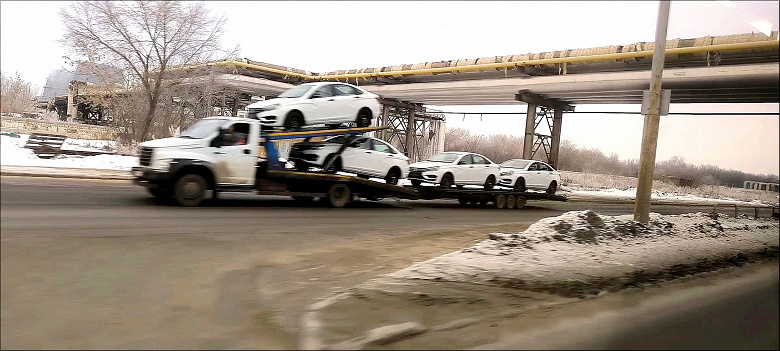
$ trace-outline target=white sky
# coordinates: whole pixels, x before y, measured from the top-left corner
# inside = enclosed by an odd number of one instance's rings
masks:
[[[654,1],[558,1],[536,2],[527,1],[473,2],[466,1],[388,2],[211,1],[205,4],[215,13],[229,16],[223,43],[224,47],[240,46],[240,57],[317,72],[499,55],[506,55],[654,41],[658,4]],[[664,160],[676,155],[693,164],[708,164],[751,172],[780,174],[780,121],[777,116],[725,117],[717,116],[665,116],[661,121],[657,160]],[[65,49],[57,42],[65,29],[56,11],[68,2],[4,1],[0,3],[0,70],[11,75],[17,73],[24,79],[42,88],[49,72],[65,65]],[[667,39],[760,32],[764,20],[774,30],[778,30],[778,3],[774,1],[734,2],[728,7],[713,1],[672,1]],[[622,158],[639,158],[643,117],[638,115],[566,115],[562,127],[562,137],[585,147],[598,148],[606,154],[615,152]],[[524,117],[512,116],[467,117],[453,116],[448,119],[448,127],[466,127],[475,132],[487,134],[501,133],[522,134]],[[670,111],[778,111],[778,104],[745,106],[713,105],[672,106]],[[439,107],[448,111],[524,111],[525,106],[489,107]],[[577,111],[637,111],[639,106],[579,105]]]

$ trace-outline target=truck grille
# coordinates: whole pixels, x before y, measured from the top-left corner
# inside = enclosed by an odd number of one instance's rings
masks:
[[[142,146],[140,155],[139,160],[141,166],[149,166],[152,157],[153,151],[153,149],[148,147],[143,147]]]

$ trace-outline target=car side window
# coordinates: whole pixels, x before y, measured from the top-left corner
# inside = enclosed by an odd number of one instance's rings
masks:
[[[540,164],[540,169],[544,171],[552,171],[551,167],[547,166],[549,165],[544,164]]]
[[[353,142],[349,146],[349,147],[358,148],[369,148],[368,140],[365,138],[361,138]]]
[[[530,171],[534,171],[538,170],[538,163],[534,163],[527,169]]]
[[[489,164],[487,160],[484,158],[478,155],[472,155],[474,164]]]
[[[458,163],[458,165],[465,165],[472,164],[472,155],[465,155]]]
[[[333,85],[333,88],[335,95],[339,96],[344,95],[358,95],[362,92],[350,86],[341,84],[336,84],[338,85]]]
[[[386,153],[393,154],[395,153],[391,147],[385,143],[377,140],[373,140],[373,150]]]
[[[311,96],[311,98],[319,98],[330,97],[334,96],[331,85],[326,85],[318,88]]]

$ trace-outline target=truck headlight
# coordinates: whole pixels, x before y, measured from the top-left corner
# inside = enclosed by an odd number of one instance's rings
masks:
[[[156,165],[154,169],[162,171],[168,171],[170,168],[171,164],[173,161],[173,159],[167,158],[165,159],[161,159],[157,160]]]

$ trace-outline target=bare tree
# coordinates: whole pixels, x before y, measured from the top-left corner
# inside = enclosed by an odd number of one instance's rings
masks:
[[[72,49],[77,59],[98,65],[105,65],[122,69],[126,76],[126,88],[140,91],[146,105],[139,122],[137,136],[141,140],[148,140],[150,130],[155,124],[160,102],[170,84],[176,84],[171,73],[173,68],[211,60],[222,52],[219,42],[226,17],[213,17],[202,3],[188,4],[171,1],[135,1],[125,2],[103,1],[73,2],[70,7],[61,10],[60,15],[66,27],[66,34],[62,41]]]
[[[37,96],[36,92],[37,88],[30,83],[23,80],[17,75],[11,79],[4,74],[0,73],[0,79],[1,83],[0,92],[0,112],[5,113],[18,113],[33,112],[35,109],[35,100]]]

